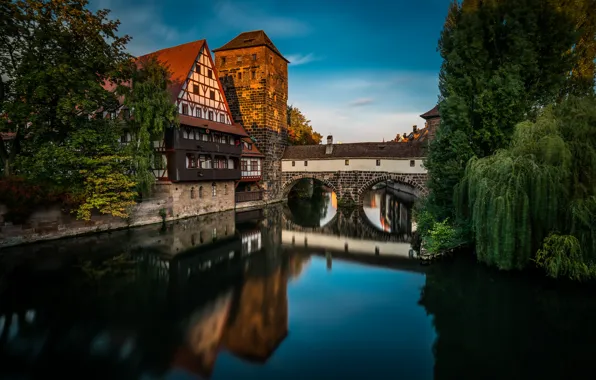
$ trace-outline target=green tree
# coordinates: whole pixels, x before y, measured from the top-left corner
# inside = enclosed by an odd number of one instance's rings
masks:
[[[581,279],[593,273],[596,256],[596,97],[570,97],[557,107],[550,106],[541,112],[536,122],[524,122],[517,125],[511,146],[485,158],[474,159],[468,164],[464,178],[456,188],[458,212],[472,221],[477,255],[479,260],[502,269],[522,269],[536,258],[539,266],[544,266],[550,276],[566,275],[574,279]]]
[[[298,108],[290,105],[288,105],[287,113],[288,121],[288,137],[290,145],[307,145],[320,144],[322,140],[322,135],[314,131],[310,124],[310,120],[307,119]]]
[[[120,37],[116,34],[119,22],[108,19],[109,10],[100,10],[94,13],[86,8],[88,2],[84,0],[26,0],[14,1],[2,0],[0,4],[0,96],[0,132],[12,132],[16,137],[7,144],[0,144],[0,158],[5,176],[9,175],[26,138],[29,148],[34,147],[30,152],[49,142],[59,144],[65,140],[72,131],[78,127],[98,110],[115,110],[119,104],[116,96],[103,88],[104,81],[109,80],[116,83],[121,80],[121,65],[131,57],[123,50],[129,36]]]
[[[586,86],[571,86],[573,68],[577,66],[581,56],[578,48],[582,33],[578,19],[579,12],[559,12],[552,3],[539,0],[464,0],[461,4],[455,1],[451,5],[439,43],[439,50],[443,59],[440,75],[440,101],[441,125],[436,139],[430,145],[430,151],[425,164],[429,173],[429,188],[431,195],[426,203],[438,222],[448,217],[455,221],[453,201],[453,190],[463,176],[467,161],[473,157],[485,157],[508,145],[513,134],[514,126],[524,120],[534,120],[541,109],[564,98],[569,93],[586,94]]]
[[[124,106],[133,111],[130,119],[126,121],[126,129],[131,135],[132,141],[128,146],[128,152],[131,157],[131,171],[137,184],[137,191],[142,194],[149,194],[155,179],[151,171],[157,158],[154,153],[153,141],[163,140],[164,132],[167,127],[177,124],[177,108],[170,98],[170,94],[167,88],[170,82],[170,74],[167,68],[159,63],[155,58],[150,58],[140,62],[136,62],[132,67],[132,85],[123,85],[118,88],[118,93],[124,97]]]

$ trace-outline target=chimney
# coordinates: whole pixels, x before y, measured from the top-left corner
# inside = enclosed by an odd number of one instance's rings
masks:
[[[413,133],[417,133],[417,125],[414,125],[413,128]]]
[[[327,138],[327,144],[333,144],[333,137],[332,135],[328,135]]]
[[[332,135],[329,135],[327,138],[327,142],[325,154],[328,155],[332,154],[333,150],[333,139]]]

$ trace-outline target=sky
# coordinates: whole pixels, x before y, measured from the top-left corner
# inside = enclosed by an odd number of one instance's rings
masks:
[[[288,68],[289,82],[289,104],[298,107],[311,122],[313,129],[324,136],[334,135],[334,142],[379,141],[393,139],[396,135],[411,131],[413,125],[424,127],[424,121],[419,115],[433,108],[438,98],[438,75],[442,60],[436,48],[450,0],[297,0],[91,0],[90,9],[106,8],[112,10],[110,17],[121,20],[119,32],[133,37],[127,48],[132,55],[140,55],[168,47],[205,38],[211,50],[220,47],[243,31],[264,30],[284,56],[291,62]]]

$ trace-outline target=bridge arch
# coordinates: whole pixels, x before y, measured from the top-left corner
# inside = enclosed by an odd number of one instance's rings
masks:
[[[293,176],[288,180],[285,181],[282,185],[282,191],[283,199],[287,199],[288,195],[295,184],[299,181],[303,179],[311,179],[316,180],[322,183],[326,186],[330,188],[338,195],[338,190],[336,185],[331,181],[325,178],[314,173],[305,173]]]
[[[391,180],[410,187],[417,198],[427,195],[428,191],[425,186],[424,179],[399,174],[385,173],[379,173],[381,174],[367,181],[361,186],[358,189],[355,195],[357,204],[362,205],[363,198],[363,194],[377,184],[386,181]]]

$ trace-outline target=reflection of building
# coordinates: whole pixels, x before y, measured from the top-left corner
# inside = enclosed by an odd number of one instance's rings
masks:
[[[412,232],[412,218],[411,211],[412,205],[407,197],[401,196],[400,192],[388,187],[384,189],[368,191],[364,196],[364,210],[369,220],[381,230],[387,232],[410,236]]]

